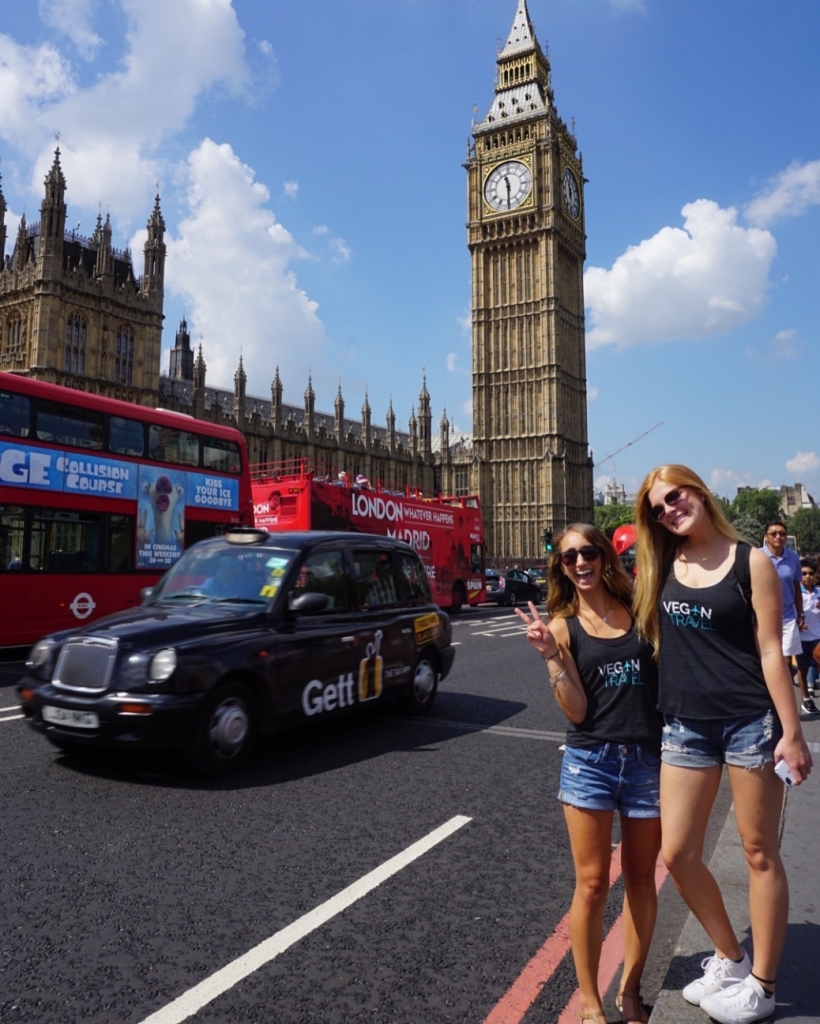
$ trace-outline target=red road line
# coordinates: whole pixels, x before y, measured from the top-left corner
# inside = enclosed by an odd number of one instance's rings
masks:
[[[620,914],[605,938],[602,948],[598,977],[599,983],[599,992],[603,993],[607,991],[623,961],[623,920]],[[572,1024],[578,1020],[579,1008],[579,989],[576,989],[558,1019],[557,1024]],[[656,891],[659,891],[668,874],[668,870],[659,855],[656,865],[655,876]]]
[[[568,911],[548,939],[528,963],[510,988],[485,1019],[484,1024],[519,1024],[570,949],[569,916]],[[612,851],[610,871],[610,887],[621,875],[621,844]]]

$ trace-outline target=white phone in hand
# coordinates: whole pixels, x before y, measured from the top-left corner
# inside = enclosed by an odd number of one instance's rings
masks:
[[[778,777],[788,786],[792,786],[794,783],[790,770],[785,760],[782,759],[776,763],[774,770]]]

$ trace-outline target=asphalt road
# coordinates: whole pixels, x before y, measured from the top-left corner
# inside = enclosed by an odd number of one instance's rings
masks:
[[[323,723],[263,742],[248,768],[224,781],[204,781],[186,774],[174,757],[68,759],[16,717],[13,686],[22,665],[0,663],[0,796],[2,807],[0,1018],[3,1022],[169,1024],[184,1017],[165,1007],[225,967],[218,993],[189,1018],[197,1024],[306,1024],[483,1022],[565,915],[572,894],[573,873],[560,806],[555,799],[564,725],[539,664],[510,611],[474,608],[455,621],[456,662],[429,717],[411,720],[379,711],[352,723]],[[661,919],[643,989],[650,1003],[661,982],[684,917],[682,903],[667,883],[662,893]],[[576,987],[570,957],[565,956],[532,1005],[507,1024],[555,1022]],[[243,968],[236,960],[278,933],[281,952],[264,947],[258,969]],[[416,857],[383,879],[370,874],[408,849]],[[329,900],[366,878],[370,891],[350,893],[342,910]],[[616,918],[622,893],[616,883],[607,910],[607,926]],[[728,809],[724,800],[712,831],[717,834]],[[436,831],[449,822],[452,833],[436,842]],[[423,853],[413,846],[433,834]]]

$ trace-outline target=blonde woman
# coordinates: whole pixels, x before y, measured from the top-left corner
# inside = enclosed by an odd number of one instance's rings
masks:
[[[624,887],[624,966],[616,1003],[625,1023],[642,1024],[648,1020],[640,994],[640,984],[655,924],[657,905],[654,875],[660,844],[659,791],[661,721],[656,709],[656,674],[651,647],[637,636],[630,611],[631,583],[606,535],[589,524],[573,524],[557,538],[549,566],[548,623],[530,603],[530,615],[515,611],[527,625],[527,639],[544,659],[555,698],[569,721],[558,798],[563,803],[576,875],[576,885],[570,912],[572,950],[580,991],[580,1020],[606,1024],[597,983],[602,943],[604,909],[608,893],[614,811],[620,814]]]
[[[715,954],[703,960],[704,975],[684,987],[683,996],[723,1024],[748,1024],[768,1018],[775,1009],[775,979],[788,918],[788,885],[779,852],[778,827],[783,788],[773,768],[782,759],[797,785],[808,776],[813,761],[804,741],[781,645],[781,584],[767,554],[744,543],[727,522],[712,494],[697,474],[683,465],[664,465],[650,472],[636,497],[638,572],[633,606],[639,631],[655,647],[659,671],[659,707],[665,716],[661,778],[662,854],[680,893],[715,945]],[[728,769],[738,827],[748,864],[754,963],[738,942],[727,915],[718,886],[702,859],[705,832],[725,763]]]

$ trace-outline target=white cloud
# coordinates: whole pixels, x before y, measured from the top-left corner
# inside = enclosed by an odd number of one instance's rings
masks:
[[[777,333],[771,342],[771,348],[775,357],[786,359],[793,359],[798,355],[802,347],[799,339],[798,332],[794,329],[786,329]]]
[[[118,0],[127,21],[125,55],[117,71],[100,74],[89,88],[77,88],[69,65],[57,51],[45,45],[36,49],[19,46],[7,37],[0,37],[0,135],[33,160],[32,191],[41,194],[43,177],[52,159],[54,130],[60,130],[63,167],[69,184],[71,204],[95,208],[100,198],[110,203],[118,218],[145,214],[156,179],[165,167],[157,156],[159,144],[186,125],[201,94],[219,84],[239,93],[249,85],[251,77],[245,59],[244,35],[229,0]],[[85,9],[80,0],[59,0],[45,5],[49,17],[68,17],[68,13]]]
[[[332,394],[337,380],[327,361],[325,332],[314,303],[298,285],[289,264],[306,255],[268,207],[269,192],[227,144],[219,145],[207,138],[190,154],[187,165],[189,213],[179,226],[179,237],[169,239],[166,278],[169,290],[184,298],[192,333],[204,335],[203,350],[208,369],[208,383],[231,386],[241,350],[248,379],[248,393],[267,396],[277,361],[286,388],[302,388],[310,365],[316,390]]]
[[[316,225],[312,230],[312,234],[319,236],[323,236],[328,234],[329,229],[327,225]]]
[[[700,338],[728,331],[759,313],[767,292],[769,270],[776,253],[776,239],[766,230],[738,226],[735,208],[724,209],[711,200],[700,199],[683,207],[684,228],[663,227],[656,235],[628,248],[615,262],[610,270],[591,266],[583,276],[592,329],[586,334],[589,348],[613,344],[621,347],[686,338]]]
[[[284,194],[289,198],[294,198],[298,197],[299,185],[298,181],[286,181],[283,185]]]
[[[646,7],[645,0],[608,0],[611,6],[616,12],[646,13]]]
[[[768,488],[773,485],[768,478],[756,479],[750,471],[739,472],[734,470],[722,467],[717,467],[710,472],[710,487],[712,491],[731,500],[739,487],[748,486],[759,488]]]
[[[330,240],[329,244],[332,254],[332,261],[339,264],[348,262],[352,256],[352,251],[342,238],[337,237]]]
[[[461,404],[463,405],[461,407],[464,413],[469,419],[471,425],[468,429],[468,433],[472,429],[473,413],[473,399],[471,398]]]
[[[39,11],[43,22],[56,31],[64,35],[73,43],[84,58],[90,60],[102,43],[102,39],[92,30],[92,0],[39,0]]]
[[[811,206],[820,204],[820,159],[801,164],[796,161],[770,181],[766,188],[759,193],[745,208],[745,216],[750,223],[765,227],[782,218],[800,216]]]
[[[468,377],[471,375],[469,370],[462,368],[458,363],[460,356],[454,352],[449,352],[446,357],[446,368],[448,372],[454,373]]]
[[[463,336],[471,332],[472,324],[472,314],[468,310],[462,317],[458,317],[457,320]]]
[[[592,402],[596,400],[599,395],[599,387],[587,383],[587,398],[588,402]]]
[[[809,452],[797,452],[795,456],[787,461],[785,465],[788,472],[796,477],[806,476],[816,473],[820,467],[820,456],[813,451]]]

